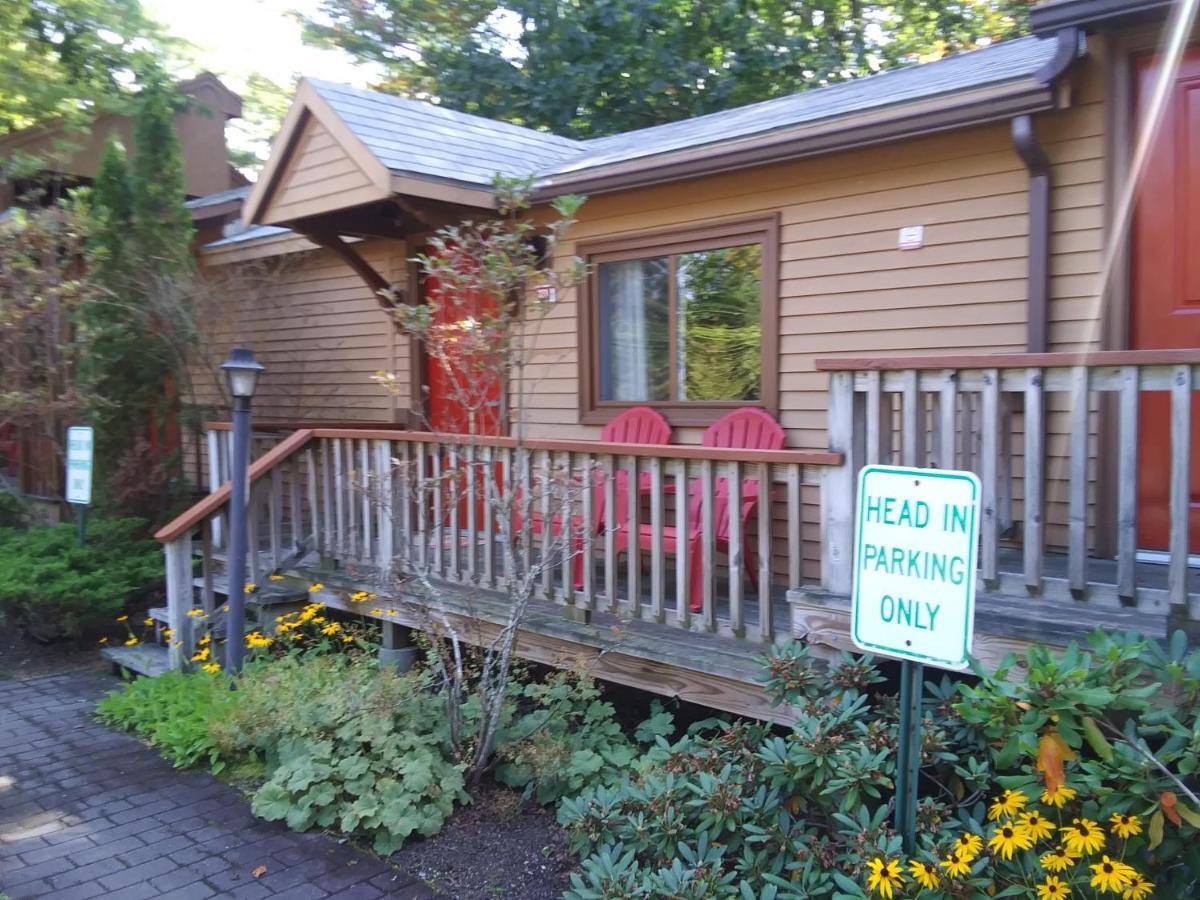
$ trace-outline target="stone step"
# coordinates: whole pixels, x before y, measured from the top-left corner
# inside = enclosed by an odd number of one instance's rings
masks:
[[[102,656],[111,663],[114,671],[126,670],[135,674],[148,677],[155,677],[169,671],[169,660],[167,647],[159,644],[144,643],[133,646],[104,647],[101,651]]]

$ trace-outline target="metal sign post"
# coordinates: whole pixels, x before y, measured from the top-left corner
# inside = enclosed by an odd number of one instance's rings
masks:
[[[92,489],[94,430],[88,426],[70,426],[67,431],[66,480],[66,500],[76,508],[77,544],[81,547],[85,545],[87,512],[92,500]]]
[[[967,668],[973,638],[980,485],[974,473],[889,466],[867,466],[860,472],[858,484],[851,636],[858,648],[901,660],[900,722],[894,823],[909,854],[915,843],[921,744],[920,736],[924,664],[954,669]]]

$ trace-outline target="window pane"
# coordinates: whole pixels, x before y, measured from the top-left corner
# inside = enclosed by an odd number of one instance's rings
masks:
[[[685,254],[677,257],[678,328],[676,340],[678,400],[757,401],[761,396],[761,306],[762,250],[759,244]]]
[[[669,320],[668,307],[668,262],[665,257],[624,262],[603,263],[598,266],[599,300],[599,337],[600,399],[614,401],[664,401],[670,398]]]

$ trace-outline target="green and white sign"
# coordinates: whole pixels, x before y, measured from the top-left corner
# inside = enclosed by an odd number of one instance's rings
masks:
[[[92,480],[94,433],[92,427],[82,426],[71,426],[67,430],[66,487],[66,498],[69,503],[88,506],[92,498]]]
[[[967,667],[973,639],[979,521],[980,483],[974,473],[888,466],[867,466],[859,473],[851,630],[854,643],[861,649],[910,661],[957,669]]]

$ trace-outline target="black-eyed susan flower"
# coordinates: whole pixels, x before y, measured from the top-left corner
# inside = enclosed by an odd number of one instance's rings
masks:
[[[115,621],[119,622],[125,622],[129,619],[128,615],[123,615],[116,617]]]
[[[1054,824],[1048,820],[1037,811],[1030,811],[1023,814],[1018,820],[1020,824],[1027,828],[1035,841],[1039,841],[1049,838],[1054,834],[1055,828]]]
[[[969,874],[971,870],[971,861],[962,857],[957,851],[951,851],[939,864],[949,877],[962,877]]]
[[[205,646],[200,648],[192,655],[191,660],[194,662],[204,662],[210,660],[211,650],[209,646]]]
[[[1116,813],[1109,817],[1113,832],[1121,839],[1127,839],[1142,833],[1142,825],[1138,816],[1127,813]]]
[[[341,629],[341,625],[336,622],[330,622],[321,628],[321,634],[327,636],[332,636],[337,634]]]
[[[981,836],[970,832],[964,832],[955,840],[954,847],[955,852],[966,861],[971,862],[977,858],[983,847],[983,841]]]
[[[1079,859],[1079,855],[1072,852],[1064,845],[1047,852],[1040,857],[1040,864],[1046,870],[1052,872],[1063,872],[1070,868]]]
[[[272,639],[258,631],[253,631],[245,635],[246,646],[251,649],[259,649],[268,647],[272,644]]]
[[[324,586],[321,582],[317,582],[310,585],[308,589],[308,593],[316,593],[324,590]]]
[[[1131,882],[1124,891],[1122,895],[1122,900],[1143,900],[1151,895],[1155,885],[1139,873],[1134,871],[1131,878]]]
[[[919,885],[927,889],[932,890],[936,889],[940,883],[940,878],[934,866],[930,866],[918,860],[911,860],[908,865],[911,876]]]
[[[251,594],[256,592],[258,588],[257,583],[249,582],[244,585],[244,594]]]
[[[867,884],[868,889],[882,897],[892,898],[895,890],[903,885],[903,877],[898,860],[887,860],[877,857],[868,862],[869,874]]]
[[[273,573],[268,577],[272,581],[281,581],[286,577],[281,574],[277,573]]]
[[[188,610],[186,614],[189,618],[202,618],[207,616],[202,609],[194,607]]]
[[[215,662],[210,662],[201,667],[204,672],[210,674],[214,674],[221,671],[221,666]]]
[[[143,625],[147,627],[153,626],[155,620],[151,617],[147,617],[143,619]]]
[[[1040,799],[1043,804],[1050,805],[1060,809],[1077,796],[1076,790],[1066,785],[1059,785],[1052,788],[1048,787],[1041,795]]]
[[[1034,840],[1028,829],[1018,823],[1008,821],[998,824],[988,844],[989,848],[1006,860],[1012,859],[1014,853],[1018,850],[1027,850],[1033,846]]]
[[[1105,837],[1103,831],[1097,823],[1085,818],[1075,818],[1071,826],[1064,826],[1060,829],[1064,843],[1070,851],[1078,856],[1088,855],[1099,851],[1104,845]]]
[[[134,646],[140,643],[139,639],[137,637],[131,636],[124,643],[125,646]]]
[[[103,645],[107,644],[109,641],[109,636],[103,636],[98,639],[98,644]]]
[[[1090,880],[1090,885],[1104,892],[1121,893],[1128,889],[1132,883],[1135,872],[1132,867],[1118,860],[1112,860],[1105,854],[1099,863],[1089,866],[1093,874]]]
[[[1001,819],[1012,819],[1025,808],[1028,802],[1027,796],[1020,791],[1006,789],[1002,795],[994,800],[989,808],[988,815],[989,821],[997,821]]]
[[[1036,886],[1038,900],[1059,900],[1059,898],[1065,898],[1070,896],[1070,890],[1068,884],[1054,875],[1050,875],[1042,882]]]

